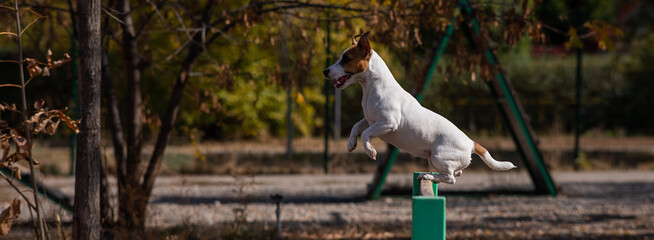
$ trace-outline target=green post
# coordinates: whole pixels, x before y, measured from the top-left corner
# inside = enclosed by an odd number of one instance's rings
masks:
[[[330,83],[329,79],[325,79],[324,85],[325,103],[325,123],[324,146],[324,152],[323,157],[324,169],[324,173],[327,174],[328,172],[328,164],[329,158],[328,154],[329,146],[330,122],[329,115]],[[329,14],[327,14],[326,39],[326,67],[329,67],[330,63],[330,27]]]
[[[432,182],[432,186],[434,191],[435,196],[420,196],[420,181],[416,178],[422,172],[414,172],[413,177],[412,215],[412,240],[435,240],[446,239],[446,198],[437,196],[437,184]]]
[[[78,50],[76,34],[75,34],[72,40],[72,45],[71,49],[72,57],[71,75],[72,85],[72,94],[73,102],[71,118],[76,120],[78,111],[78,99],[79,95],[78,90]],[[70,155],[71,157],[69,174],[74,176],[75,172],[76,147],[77,145],[77,135],[71,131],[70,148]]]
[[[68,3],[70,18],[72,22],[71,47],[72,60],[71,71],[71,75],[72,87],[71,92],[73,100],[72,110],[72,114],[69,116],[73,119],[77,119],[78,107],[78,99],[79,95],[78,88],[78,73],[79,75],[78,66],[79,63],[78,58],[79,55],[78,50],[78,34],[77,23],[75,14],[73,10],[73,2],[69,0]],[[76,156],[77,136],[73,131],[71,134],[70,147],[70,163],[69,175],[75,175],[75,162]]]
[[[581,119],[582,101],[581,97],[582,93],[582,48],[576,48],[577,54],[576,79],[576,92],[575,97],[576,103],[575,101],[576,106],[575,113],[575,125],[574,148],[574,160],[575,158],[574,166],[575,170],[579,170],[580,161],[579,157],[580,147],[579,143],[579,139],[581,132]]]
[[[453,18],[450,25],[446,29],[446,33],[438,47],[437,53],[434,58],[426,75],[424,84],[422,90],[416,95],[416,99],[420,102],[422,101],[424,89],[427,89],[430,83],[432,77],[435,72],[437,64],[446,47],[453,32],[456,19]]]

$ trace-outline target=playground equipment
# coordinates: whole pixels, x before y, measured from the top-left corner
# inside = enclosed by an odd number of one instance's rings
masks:
[[[527,120],[526,114],[512,85],[502,70],[495,53],[490,48],[484,48],[483,52],[486,58],[495,70],[495,77],[486,82],[509,129],[518,151],[529,173],[535,188],[534,192],[538,194],[549,194],[556,197],[557,192],[553,181],[543,161],[542,154],[538,148],[534,139],[533,129]],[[398,155],[398,149],[389,145],[387,157],[384,162],[380,164],[372,182],[372,186],[368,194],[368,198],[373,199],[378,199],[381,194],[383,185],[388,174]],[[483,41],[488,41],[481,34],[478,21],[470,15],[471,9],[467,0],[461,0],[459,8],[466,21],[460,26],[473,49],[478,49],[475,38],[483,38]],[[426,89],[434,73],[437,63],[444,51],[453,32],[453,25],[457,22],[452,18],[452,23],[447,27],[445,35],[441,41],[436,54],[427,73],[423,89]],[[422,99],[422,93],[418,93],[415,98],[420,102]]]
[[[433,240],[446,239],[446,213],[445,208],[446,204],[445,197],[437,196],[438,190],[438,185],[428,180],[420,180],[416,178],[423,172],[413,172],[412,215],[412,239],[415,240],[426,239]]]

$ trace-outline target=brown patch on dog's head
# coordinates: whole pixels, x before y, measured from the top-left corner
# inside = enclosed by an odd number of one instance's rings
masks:
[[[371,57],[372,53],[368,37],[369,32],[367,32],[359,35],[355,35],[352,39],[353,45],[348,48],[344,53],[339,63],[343,68],[346,73],[353,74],[359,73],[365,71],[368,67],[369,61]],[[357,43],[356,38],[358,36],[360,36],[359,40]]]

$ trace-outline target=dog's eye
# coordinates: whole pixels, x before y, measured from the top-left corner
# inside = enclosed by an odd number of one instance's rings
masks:
[[[349,57],[345,56],[343,56],[341,60],[341,63],[346,63],[350,61],[351,59]]]

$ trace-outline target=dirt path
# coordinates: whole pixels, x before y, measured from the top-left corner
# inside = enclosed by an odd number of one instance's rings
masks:
[[[241,223],[240,227],[262,230],[271,229],[274,225],[274,206],[269,196],[276,193],[283,195],[282,215],[284,235],[290,239],[305,238],[323,239],[356,238],[409,238],[411,226],[411,202],[409,198],[397,196],[385,197],[376,201],[361,201],[357,200],[366,190],[366,185],[373,177],[369,174],[352,175],[276,175],[234,178],[225,176],[187,176],[163,177],[158,180],[150,206],[148,226],[162,228],[185,226],[201,226],[207,231],[205,237],[211,238],[211,230],[233,228],[235,223]],[[553,176],[561,192],[558,197],[513,195],[495,195],[479,197],[447,196],[447,236],[451,239],[474,238],[501,239],[617,238],[654,239],[654,172],[632,171],[615,172],[555,172]],[[441,190],[531,189],[527,174],[523,172],[504,173],[469,172],[458,178],[457,185],[440,185]],[[72,177],[45,179],[49,184],[58,187],[71,195],[74,187]],[[394,174],[389,177],[389,184],[397,188],[408,187],[411,182],[409,174]],[[11,193],[4,183],[0,188],[0,205],[4,206]],[[22,214],[20,221],[27,222],[29,214]],[[58,212],[56,207],[48,207],[48,213]],[[71,216],[64,214],[64,219],[69,221]]]

